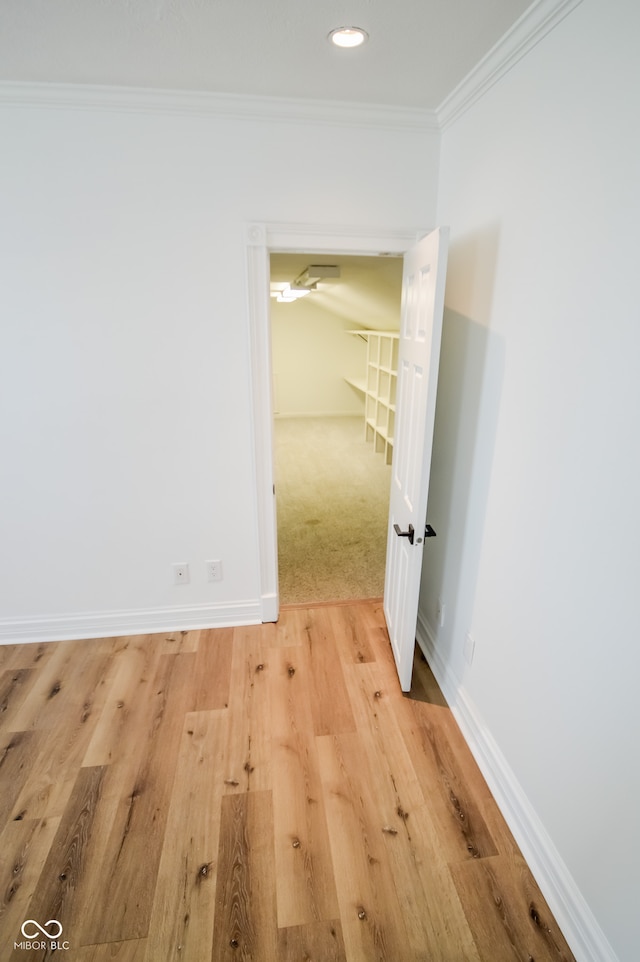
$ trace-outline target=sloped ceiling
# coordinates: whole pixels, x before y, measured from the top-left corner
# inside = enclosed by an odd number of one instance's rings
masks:
[[[532,4],[527,0],[280,0],[0,0],[0,81],[111,85],[366,103],[435,109]],[[355,51],[338,50],[327,42],[328,31],[340,25],[359,25],[371,34],[367,44]]]
[[[304,300],[317,308],[319,312],[326,312],[338,316],[354,329],[363,328],[382,330],[397,329],[399,321],[403,262],[401,257],[342,256],[276,253],[271,255],[271,282],[275,285],[292,282],[309,264],[334,264],[340,267],[340,277],[320,282],[318,289]],[[296,312],[296,303],[281,306],[283,311]]]

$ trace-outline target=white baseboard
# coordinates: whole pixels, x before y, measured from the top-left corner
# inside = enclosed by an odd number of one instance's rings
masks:
[[[581,962],[620,962],[570,873],[543,824],[467,692],[438,652],[434,630],[419,611],[416,637],[470,749],[510,829],[577,960]]]
[[[279,611],[279,597],[278,593],[267,593],[262,595],[261,621],[266,623],[278,621]]]
[[[0,620],[0,645],[10,644],[97,638],[182,630],[193,630],[261,623],[262,617],[260,601],[241,601],[233,604],[179,606],[163,608],[123,610],[110,612],[96,612],[35,618],[11,619]]]

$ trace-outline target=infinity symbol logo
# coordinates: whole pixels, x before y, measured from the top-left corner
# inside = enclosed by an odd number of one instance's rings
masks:
[[[52,941],[57,940],[62,933],[63,929],[62,924],[57,920],[53,919],[46,922],[44,927],[34,920],[26,920],[21,927],[22,934],[26,939],[31,940],[37,937],[38,932]],[[47,928],[52,925],[58,928],[54,933],[47,931]],[[27,931],[27,926],[34,926],[36,931]]]

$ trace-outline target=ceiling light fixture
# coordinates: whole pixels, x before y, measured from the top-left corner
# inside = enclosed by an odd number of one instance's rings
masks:
[[[290,303],[311,293],[312,288],[298,288],[294,286],[288,285],[285,288],[277,292],[275,292],[277,301],[283,303]]]
[[[301,286],[313,288],[322,280],[329,278],[340,278],[340,268],[335,265],[310,265],[294,280],[294,286]]]
[[[328,38],[334,45],[344,48],[351,48],[361,46],[368,38],[368,34],[363,28],[352,26],[344,26],[334,29],[329,33]]]
[[[340,278],[340,267],[336,265],[310,265],[301,272],[296,279],[289,284],[272,284],[270,294],[282,303],[290,303],[317,290],[318,283],[329,278]]]

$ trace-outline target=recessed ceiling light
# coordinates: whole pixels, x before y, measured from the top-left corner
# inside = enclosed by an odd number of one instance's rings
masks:
[[[349,27],[340,27],[332,30],[328,36],[331,42],[337,46],[347,48],[357,47],[364,43],[368,38],[368,34],[364,29],[357,27],[351,26]]]

